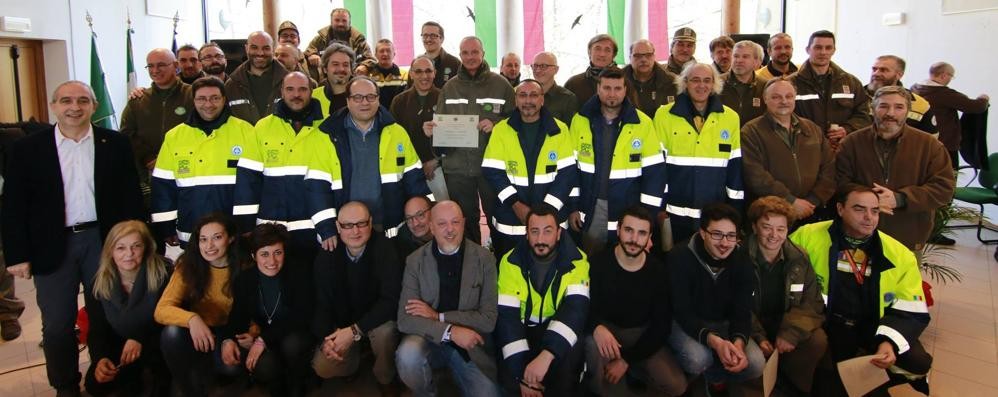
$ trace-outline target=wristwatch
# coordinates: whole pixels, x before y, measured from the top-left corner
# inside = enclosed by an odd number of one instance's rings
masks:
[[[354,325],[351,325],[351,330],[353,333],[353,338],[354,342],[360,341],[362,337],[362,334],[359,328],[356,324],[352,324]]]

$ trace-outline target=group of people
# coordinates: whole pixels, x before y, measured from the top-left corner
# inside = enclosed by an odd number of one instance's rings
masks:
[[[712,65],[695,61],[696,32],[683,27],[673,36],[668,63],[658,64],[653,43],[641,39],[630,45],[630,65],[614,65],[619,46],[610,35],[598,34],[588,44],[590,67],[559,87],[556,55],[545,51],[533,57],[532,78],[521,78],[517,54],[504,55],[501,73],[491,72],[478,37],[462,38],[459,59],[443,51],[444,27],[433,21],[421,25],[425,51],[402,73],[389,40],[378,40],[373,57],[364,35],[351,27],[349,10],[334,9],[328,25],[301,52],[299,30],[290,20],[279,25],[278,44],[265,32],[250,33],[245,46],[248,59],[228,76],[225,55],[216,43],[149,52],[146,63],[153,86],[131,93],[119,133],[89,124],[97,104],[90,86],[75,80],[57,86],[50,106],[57,125],[18,141],[10,155],[1,214],[7,272],[34,280],[37,287],[48,379],[59,395],[80,395],[77,345],[73,330],[80,283],[90,319],[88,393],[134,392],[144,387],[204,396],[213,385],[251,378],[277,395],[300,395],[319,379],[354,378],[370,351],[375,379],[384,395],[397,395],[402,382],[417,395],[436,395],[435,369],[447,368],[463,395],[576,395],[584,388],[599,395],[682,394],[699,378],[708,392],[757,382],[767,356],[781,354],[779,387],[785,394],[844,394],[834,362],[869,353],[895,384],[908,383],[926,394],[931,358],[917,339],[929,320],[914,253],[930,239],[935,212],[954,196],[956,112],[986,110],[987,95],[973,100],[947,87],[955,71],[945,62],[931,65],[930,78],[909,90],[900,85],[905,60],[891,54],[877,58],[868,86],[832,62],[836,37],[826,30],[809,36],[807,62],[791,64],[792,39],[782,32],[769,39],[770,63],[762,67],[763,47],[722,37],[711,41]],[[434,147],[434,115],[477,115],[477,147]],[[185,250],[172,266],[159,255],[168,244]],[[480,209],[485,213],[489,238],[483,238]],[[0,321],[7,340],[9,321]]]

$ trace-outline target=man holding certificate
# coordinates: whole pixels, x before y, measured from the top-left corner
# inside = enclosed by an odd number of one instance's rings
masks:
[[[498,121],[507,117],[513,109],[514,91],[505,78],[491,71],[484,57],[482,42],[477,37],[469,36],[461,40],[460,47],[461,65],[456,76],[445,83],[436,106],[435,120],[424,123],[424,132],[431,137],[436,130],[438,136],[434,137],[434,147],[440,147],[441,161],[448,191],[451,199],[457,202],[469,221],[465,225],[467,239],[481,244],[481,235],[479,227],[479,195],[487,217],[491,219],[491,213],[494,206],[496,193],[482,176],[481,167],[484,151],[493,127]],[[453,117],[458,115],[477,116],[478,121],[468,117]],[[443,120],[447,125],[439,125]]]

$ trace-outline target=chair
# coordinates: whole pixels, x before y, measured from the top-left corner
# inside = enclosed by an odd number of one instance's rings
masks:
[[[984,204],[998,205],[998,153],[993,153],[988,156],[989,169],[981,169],[977,176],[977,180],[981,187],[956,187],[954,199],[978,205],[981,213],[977,226],[977,237],[979,241],[986,244],[998,242],[998,239],[990,239],[986,240],[982,238],[982,230],[986,229],[997,232],[998,230],[984,226],[983,222]]]

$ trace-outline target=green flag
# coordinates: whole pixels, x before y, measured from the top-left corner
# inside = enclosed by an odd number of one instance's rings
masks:
[[[129,27],[126,32],[126,65],[127,87],[127,93],[129,94],[137,88],[137,76],[133,61],[133,56],[131,36],[134,31]]]
[[[104,72],[98,55],[96,43],[96,35],[93,33],[91,43],[91,61],[90,84],[93,89],[96,96],[97,108],[92,117],[92,123],[102,128],[113,129],[112,118],[114,114],[114,110],[107,87]]]

